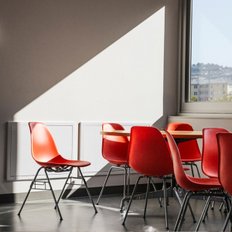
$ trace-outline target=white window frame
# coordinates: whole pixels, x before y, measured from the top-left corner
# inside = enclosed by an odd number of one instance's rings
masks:
[[[193,0],[181,0],[180,19],[180,37],[181,35],[180,44],[180,52],[179,65],[180,81],[179,85],[181,90],[179,94],[179,114],[209,114],[232,115],[232,103],[226,102],[214,103],[216,102],[187,102],[188,94],[190,90],[189,79],[190,73],[190,69],[191,63],[190,65],[191,47],[191,16],[192,18],[191,9],[191,5]]]

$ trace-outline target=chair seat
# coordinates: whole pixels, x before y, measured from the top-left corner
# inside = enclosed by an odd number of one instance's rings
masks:
[[[197,191],[206,190],[215,188],[220,188],[222,187],[220,183],[218,178],[202,178],[192,177],[188,175],[186,175],[187,177],[191,182],[191,188],[189,190],[194,192]]]
[[[184,162],[194,162],[201,161],[201,158],[194,158],[184,159],[186,158],[183,159],[182,157],[181,161]]]
[[[62,166],[79,167],[85,167],[90,165],[91,163],[87,161],[77,160],[70,160],[66,159],[61,156],[56,156],[56,157],[49,161],[45,162],[41,162],[37,161],[40,165],[47,167],[55,167]]]
[[[128,161],[126,160],[109,160],[109,161],[111,164],[119,166],[124,165],[128,165]]]

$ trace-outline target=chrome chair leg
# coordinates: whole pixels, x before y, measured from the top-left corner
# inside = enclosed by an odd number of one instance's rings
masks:
[[[34,182],[35,182],[40,171],[43,167],[40,167],[37,171],[31,183],[28,191],[22,204],[20,209],[18,213],[18,216],[20,216],[22,209],[23,209],[26,202],[33,186]]]
[[[143,178],[143,176],[139,176],[132,192],[128,206],[124,217],[123,220],[122,225],[125,225],[125,222],[127,218],[128,212],[129,214],[130,207],[134,197],[137,187],[138,184],[141,178]]]
[[[197,225],[195,229],[195,231],[198,231],[201,224],[205,218],[205,216],[207,213],[210,203],[211,196],[208,196],[208,197],[205,204],[204,208],[202,212],[199,220],[198,221]]]
[[[130,167],[127,166],[126,169],[127,167],[128,173],[127,178],[128,176],[127,181],[127,196],[131,195],[130,194]]]
[[[211,210],[214,210],[215,201],[212,201],[211,206]]]
[[[150,186],[150,179],[152,178],[148,177],[147,178],[147,185],[145,198],[145,202],[144,213],[143,217],[145,220],[147,207],[148,199],[149,192]]]
[[[175,186],[173,189],[173,190],[176,197],[180,205],[184,204],[183,203],[183,202],[180,197],[176,188]],[[194,224],[196,221],[195,216],[193,212],[192,208],[190,204],[188,204],[189,209],[192,217],[193,219]]]
[[[98,206],[101,197],[102,195],[107,182],[112,170],[112,169],[115,167],[111,166],[106,177],[101,190],[98,198],[96,203]]]
[[[166,180],[164,176],[163,181],[163,188],[164,202],[165,219],[166,227],[167,231],[169,229],[168,222],[168,217],[167,202],[167,195]]]
[[[224,201],[222,201],[219,207],[219,211],[222,211],[222,209],[224,205]]]
[[[45,174],[47,178],[50,189],[55,203],[55,207],[58,211],[59,217],[60,215],[60,220],[63,220],[61,213],[59,208],[58,203],[55,196],[54,191],[53,189],[48,175],[47,172],[46,168],[44,168]]]
[[[127,170],[128,169],[124,168],[124,181],[123,194],[123,198],[126,197],[127,193]]]
[[[208,214],[208,212],[210,204],[211,196],[209,196],[207,199],[206,201],[205,210],[202,211],[204,211],[203,215],[202,222],[205,222],[205,219]],[[208,202],[208,198],[210,199]],[[213,200],[212,202],[214,202]]]
[[[231,207],[231,202],[230,198],[226,195],[224,198],[225,206],[224,212],[229,212],[229,211]]]
[[[197,171],[199,179],[201,177],[199,169],[196,163],[192,163],[192,164],[195,168]]]
[[[78,169],[78,170],[81,175],[83,181],[86,189],[86,191],[92,204],[96,214],[97,212],[98,214],[98,212],[95,205],[90,193],[88,188],[87,183],[84,177],[80,168],[79,166]]]
[[[224,223],[221,231],[225,231],[229,221],[232,215],[232,209],[231,207],[227,215],[226,219]]]
[[[182,213],[182,218],[181,218],[178,230],[181,230],[182,225],[184,220],[183,220],[185,216],[188,205],[189,207],[189,202],[192,195],[192,193],[191,193],[189,194],[188,195],[188,199],[187,197],[186,204],[184,206],[183,215]]]
[[[145,202],[144,213],[143,217],[145,218],[146,216],[146,212],[147,208],[148,198],[150,186],[151,180],[152,182],[152,177],[140,176],[139,176],[132,192],[128,206],[125,214],[123,220],[122,225],[125,225],[125,222],[127,218],[132,202],[140,179],[146,177],[147,179],[147,186],[145,198]],[[166,180],[164,176],[163,181],[163,193],[164,197],[165,215],[166,228],[168,229],[168,219],[167,202],[167,197]]]
[[[191,173],[192,171],[192,175],[194,178],[194,174],[193,165],[194,164],[190,163]]]
[[[190,167],[193,178],[195,176],[193,167],[195,167],[196,170],[199,178],[201,177],[199,169],[196,163],[192,162],[184,162],[184,166],[185,165],[191,166]]]
[[[68,181],[71,175],[73,168],[72,166],[71,168],[65,182],[59,196],[57,200],[57,204],[59,204],[59,202],[63,194]]]
[[[124,169],[124,182],[123,197],[121,200],[120,205],[120,212],[123,212],[124,204],[125,206],[125,201],[129,201],[129,196],[130,192],[129,194],[130,190],[129,192],[130,184],[130,168],[127,166],[125,166]]]
[[[115,169],[123,169],[124,171],[124,182],[123,193],[123,197],[120,204],[120,209],[121,213],[123,211],[124,203],[124,202],[128,200],[129,195],[130,173],[130,168],[127,166],[124,167],[120,166],[121,167],[115,166],[111,166],[105,179],[101,190],[98,198],[96,204],[98,205],[101,198],[104,190],[107,183],[112,170]]]
[[[187,207],[189,203],[189,199],[191,198],[192,194],[192,192],[187,192],[185,196],[180,210],[178,216],[174,227],[174,231],[180,231],[186,211]]]
[[[155,184],[152,178],[151,177],[151,182],[154,190],[156,193],[157,190],[155,186]],[[160,197],[158,197],[158,199],[160,207],[162,207],[162,198]]]

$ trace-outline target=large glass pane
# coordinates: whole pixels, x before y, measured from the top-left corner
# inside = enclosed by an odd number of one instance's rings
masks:
[[[232,0],[192,0],[192,39],[191,53],[190,87],[189,85],[190,92],[188,102],[232,102],[232,24]]]

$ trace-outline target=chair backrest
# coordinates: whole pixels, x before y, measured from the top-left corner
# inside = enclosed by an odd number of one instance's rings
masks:
[[[60,156],[57,149],[56,145],[51,134],[45,124],[37,122],[29,122],[30,133],[31,141],[31,147],[32,155],[35,161],[40,164],[45,163],[52,160],[58,156]]]
[[[222,128],[204,128],[203,131],[202,151],[202,161],[201,166],[202,164],[202,170],[204,174],[210,177],[218,178],[218,151],[217,136],[216,138],[217,133],[228,133],[228,131],[226,129]]]
[[[129,140],[127,136],[119,136],[103,135],[102,138],[102,156],[111,163],[118,164],[128,163],[128,154]],[[124,130],[123,126],[117,123],[103,123],[102,126],[102,130],[105,131]]]
[[[232,173],[232,134],[230,133],[219,133],[218,135],[217,133],[217,138],[219,153],[219,180],[225,191],[232,195],[232,183],[231,179]]]
[[[182,188],[189,191],[193,191],[197,188],[196,187],[188,177],[185,173],[182,163],[180,153],[176,143],[172,135],[167,131],[166,130],[166,135],[172,158],[174,173],[177,184]]]
[[[201,153],[196,139],[191,140],[182,142],[179,142],[178,145],[177,144],[181,157],[181,159],[201,159]],[[174,131],[178,130],[183,131],[193,131],[193,127],[190,124],[182,122],[172,122],[174,123],[169,123],[167,127],[167,131]]]
[[[150,176],[163,176],[173,174],[173,167],[171,158],[170,153],[164,138],[160,131],[156,128],[152,127],[140,126],[135,126],[131,128],[130,144],[129,153],[129,164],[133,169],[142,174]]]

